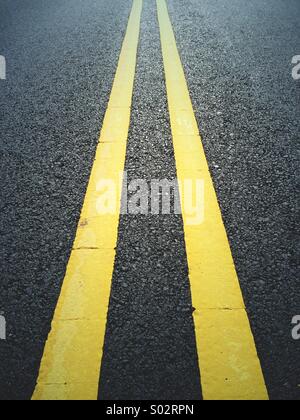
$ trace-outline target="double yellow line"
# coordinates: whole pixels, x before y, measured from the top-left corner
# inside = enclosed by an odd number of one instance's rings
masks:
[[[107,315],[117,240],[120,209],[112,215],[98,215],[96,203],[99,193],[99,182],[105,178],[119,184],[119,174],[124,168],[136,63],[142,5],[142,0],[133,0],[133,5],[113,87],[80,220],[74,245],[42,360],[39,376],[33,399],[60,399],[97,399]],[[165,0],[157,0],[157,6],[167,87],[167,92],[178,176],[179,180],[205,180],[205,220],[200,226],[190,226],[182,204],[183,217],[193,305],[196,309],[194,316],[203,395],[205,399],[269,399],[245,307],[220,210],[205,156],[185,77],[168,13]],[[183,205],[185,198],[183,190],[180,197]]]

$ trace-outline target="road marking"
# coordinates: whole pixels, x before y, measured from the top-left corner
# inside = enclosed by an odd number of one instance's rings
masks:
[[[106,114],[104,120],[99,143],[73,248],[67,268],[65,277],[41,364],[38,381],[32,400],[97,400],[99,380],[112,278],[115,258],[120,211],[120,196],[117,205],[118,211],[111,215],[98,215],[95,203],[99,197],[99,181],[108,179],[116,184],[120,183],[120,175],[124,170],[134,82],[143,0],[133,0],[133,5]]]
[[[157,0],[157,6],[166,79],[168,100],[178,177],[181,182],[185,179],[196,180],[200,178],[205,181],[205,221],[197,227],[188,224],[189,215],[183,211],[183,217],[193,305],[196,309],[194,316],[199,362],[204,400],[269,399],[242,295],[220,209],[202,144],[181,61],[177,47],[165,0]],[[181,199],[184,204],[183,190],[181,191]]]

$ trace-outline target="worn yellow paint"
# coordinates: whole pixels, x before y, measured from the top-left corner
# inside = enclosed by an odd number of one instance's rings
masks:
[[[109,180],[115,185],[120,185],[122,180],[120,176],[124,169],[131,107],[142,6],[142,0],[133,0],[133,5],[106,114],[104,120],[99,143],[73,248],[67,268],[65,277],[41,364],[37,385],[32,400],[97,400],[98,388],[106,325],[107,314],[114,264],[120,212],[120,187],[114,211],[110,215],[99,214],[98,202],[101,197],[101,180]]]
[[[184,209],[185,191],[181,191],[185,236],[193,305],[196,309],[194,316],[195,327],[203,394],[204,398],[209,400],[268,399],[268,395],[243,299],[220,209],[202,144],[181,61],[177,47],[165,0],[157,0],[157,4],[167,88],[168,99],[178,177],[181,184],[186,179],[195,180],[200,179],[205,182],[205,217],[203,223],[197,226],[189,225],[189,216]]]

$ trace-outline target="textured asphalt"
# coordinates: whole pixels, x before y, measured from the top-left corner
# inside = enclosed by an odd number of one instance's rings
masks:
[[[109,2],[102,0],[16,0],[9,2],[0,0],[0,54],[7,57],[7,80],[0,83],[0,152],[1,156],[0,199],[0,278],[0,308],[7,320],[8,340],[0,343],[0,398],[5,399],[28,399],[32,395],[44,346],[64,275],[82,205],[103,118],[106,109],[131,7],[131,0],[116,0]]]
[[[300,312],[299,232],[299,162],[300,112],[300,83],[292,80],[292,57],[299,54],[300,44],[300,2],[296,0],[200,0],[169,0],[169,8],[207,156],[217,191],[253,330],[271,398],[282,399],[300,399],[300,342],[291,339],[291,318]]]
[[[7,318],[8,340],[0,343],[0,399],[29,399],[33,391],[43,350],[70,253],[99,134],[131,6],[131,0],[51,0],[16,0],[12,2],[0,1],[0,55],[6,55],[8,80],[0,82],[0,310]],[[291,318],[300,312],[298,211],[299,181],[300,84],[291,78],[291,58],[299,53],[300,5],[298,0],[168,0],[169,8],[209,163],[218,194],[270,395],[274,399],[300,399],[300,344],[291,338]],[[197,364],[182,223],[179,216],[122,216],[101,377],[99,398],[201,399],[201,391]],[[176,177],[166,100],[154,0],[147,0],[144,7],[133,108],[126,165],[129,179],[172,178]]]

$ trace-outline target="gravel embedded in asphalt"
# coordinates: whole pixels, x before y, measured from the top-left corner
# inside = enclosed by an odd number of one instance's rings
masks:
[[[169,9],[201,133],[230,241],[242,289],[271,398],[280,399],[300,399],[299,377],[300,369],[299,342],[292,339],[292,317],[300,312],[298,225],[299,215],[299,144],[300,122],[300,83],[292,78],[292,57],[299,54],[300,34],[300,3],[296,0],[287,1],[281,0],[215,0],[169,0]]]
[[[7,61],[7,81],[0,81],[0,172],[0,262],[1,266],[0,299],[0,309],[7,319],[8,340],[0,343],[0,399],[29,399],[33,391],[44,346],[49,330],[73,241],[98,140],[102,121],[107,105],[131,7],[131,0],[116,0],[112,2],[101,0],[16,0],[12,2],[0,2],[0,54],[5,56]]]
[[[0,342],[0,399],[29,399],[35,386],[39,365],[71,249],[127,23],[132,2],[128,0],[109,2],[102,0],[17,0],[0,4],[0,52],[7,60],[7,81],[0,80],[0,273],[0,314],[6,316],[8,339]],[[169,9],[210,168],[217,192],[270,396],[274,399],[300,399],[300,370],[299,341],[292,340],[292,319],[300,310],[298,235],[299,182],[300,82],[292,79],[292,56],[299,55],[300,5],[299,0],[214,0],[168,0]],[[201,395],[181,216],[122,216],[101,377],[99,398],[200,399]],[[144,5],[136,81],[126,164],[129,179],[175,178],[176,174],[166,99],[159,37],[154,0],[147,0]]]

